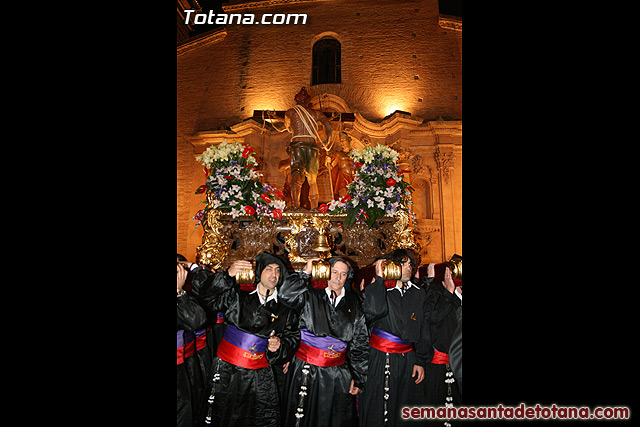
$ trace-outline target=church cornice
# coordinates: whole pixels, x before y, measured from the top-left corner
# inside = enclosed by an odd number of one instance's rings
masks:
[[[356,120],[354,122],[354,129],[359,131],[361,133],[370,135],[373,137],[385,137],[392,134],[403,128],[413,128],[421,124],[423,119],[406,115],[407,114],[397,113],[393,114],[390,118],[384,120],[380,123],[371,122],[365,118],[360,114],[356,112],[354,115]]]
[[[439,26],[444,29],[456,31],[462,31],[462,18],[450,15],[439,14]]]
[[[462,121],[457,120],[455,121],[450,121],[439,120],[435,121],[429,121],[424,124],[426,125],[423,129],[433,134],[450,135],[462,135]]]
[[[238,143],[243,143],[245,137],[254,133],[260,133],[263,129],[262,125],[250,119],[236,124],[230,127],[230,130],[213,130],[197,132],[187,139],[195,148],[194,153],[198,155],[202,153],[206,148],[208,146],[212,144],[216,145],[225,140],[235,139]]]
[[[328,0],[273,0],[251,1],[243,1],[239,1],[231,2],[231,4],[223,4],[222,8],[224,12],[233,12],[243,10],[285,5],[294,4],[314,2],[321,1],[330,1]]]
[[[202,47],[224,40],[227,34],[226,28],[221,28],[214,31],[206,33],[201,36],[191,39],[177,47],[177,55],[179,56],[183,54]]]

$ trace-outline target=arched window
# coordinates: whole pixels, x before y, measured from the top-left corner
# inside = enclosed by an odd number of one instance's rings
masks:
[[[339,41],[331,37],[326,37],[317,41],[313,47],[312,74],[312,78],[311,85],[327,83],[341,83],[341,46]]]

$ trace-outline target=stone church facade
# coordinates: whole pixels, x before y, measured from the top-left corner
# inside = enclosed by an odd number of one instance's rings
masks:
[[[415,189],[416,236],[421,246],[422,262],[442,262],[456,253],[462,255],[462,23],[460,18],[439,14],[438,0],[381,1],[295,0],[237,1],[222,5],[226,14],[285,16],[289,14],[306,14],[306,23],[275,25],[233,23],[180,42],[177,48],[177,251],[194,261],[196,248],[201,243],[202,231],[190,218],[202,207],[203,195],[193,194],[204,181],[202,166],[194,159],[211,144],[234,140],[253,147],[265,182],[278,188],[284,188],[285,176],[277,167],[289,157],[285,151],[292,134],[281,132],[283,124],[273,120],[277,111],[287,110],[295,104],[294,97],[301,87],[307,87],[313,107],[329,114],[334,133],[348,135],[353,150],[380,143],[391,147],[400,153],[401,168],[412,171],[404,176]]]

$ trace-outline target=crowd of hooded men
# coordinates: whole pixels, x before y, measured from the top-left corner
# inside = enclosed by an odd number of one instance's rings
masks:
[[[355,283],[356,272],[348,259],[340,257],[329,258],[330,277],[325,286],[318,286],[312,279],[313,260],[309,260],[302,270],[289,272],[283,258],[266,252],[255,257],[255,266],[248,260],[235,261],[227,269],[213,272],[178,255],[177,276],[177,426],[393,426],[407,421],[405,407],[445,407],[461,403],[462,375],[461,363],[462,283],[453,280],[447,267],[442,281],[435,281],[434,264],[428,264],[424,277],[419,277],[416,257],[411,250],[398,249],[373,262],[375,276],[367,282]],[[383,280],[383,259],[389,259],[401,266],[402,278],[394,281]],[[254,268],[256,280],[250,289],[236,282],[236,273]],[[421,425],[442,425],[443,420],[423,420]]]

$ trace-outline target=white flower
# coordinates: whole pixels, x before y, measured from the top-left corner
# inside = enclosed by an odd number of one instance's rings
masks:
[[[333,200],[329,203],[328,208],[329,211],[334,211],[335,209],[339,209],[344,208],[346,204],[341,202],[338,200]]]
[[[374,206],[374,201],[370,199],[367,202],[368,208],[370,208]]]
[[[269,205],[271,206],[275,209],[277,209],[284,210],[286,206],[286,202],[285,202],[281,200],[272,200],[271,204]]]

